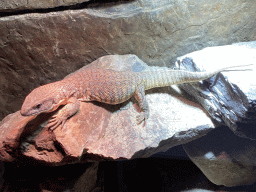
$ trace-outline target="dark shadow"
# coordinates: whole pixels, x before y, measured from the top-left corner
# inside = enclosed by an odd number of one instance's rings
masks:
[[[255,141],[248,139],[242,138],[237,136],[226,126],[222,126],[217,128],[216,128],[208,133],[208,134],[198,139],[184,145],[187,152],[189,152],[190,156],[192,157],[196,157],[201,156],[208,153],[210,151],[217,156],[222,155],[223,151],[230,155],[233,159],[243,153],[250,154],[252,159],[255,149]],[[248,161],[248,165],[252,165],[250,164],[255,160],[251,159],[247,159]]]
[[[249,107],[247,113],[246,111],[245,117],[241,118],[237,123],[237,130],[235,131],[241,132],[247,137],[253,140],[256,140],[256,101],[250,101],[249,103]]]
[[[118,191],[122,192],[131,191],[135,192],[148,191],[171,192],[189,191],[190,190],[203,189],[215,191],[255,191],[255,185],[231,187],[218,186],[212,183],[208,180],[194,163],[188,160],[183,160],[163,158],[149,158],[147,159],[138,159],[122,161],[89,162],[81,164],[82,163],[53,167],[32,164],[16,166],[18,165],[14,163],[5,163],[5,171],[3,176],[4,180],[4,187],[9,189],[5,191],[40,191],[44,190],[55,191],[64,191],[68,189],[75,192],[82,191],[88,192],[105,191]]]
[[[156,158],[166,158],[170,159],[185,160],[190,160],[188,156],[184,150],[182,146],[183,145],[180,145],[173,147],[168,150],[165,152],[159,152],[151,156],[151,157]]]
[[[117,112],[121,108],[127,105],[130,101],[130,99],[122,103],[113,105],[105,103],[103,103],[96,101],[90,101],[90,102],[99,107],[101,107],[112,113]]]

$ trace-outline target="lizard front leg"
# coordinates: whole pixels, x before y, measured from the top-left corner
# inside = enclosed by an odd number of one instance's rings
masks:
[[[142,84],[140,84],[137,88],[134,94],[134,96],[138,103],[140,110],[141,113],[137,116],[137,120],[136,118],[138,124],[143,123],[141,122],[145,120],[148,119],[149,115],[149,109],[148,104],[145,98],[145,94],[144,85]]]
[[[54,130],[55,130],[60,124],[62,128],[63,127],[65,122],[66,122],[68,118],[75,114],[79,109],[80,105],[79,101],[76,98],[72,97],[68,100],[68,101],[66,105],[58,112],[58,114],[52,116],[48,123],[45,127],[53,131]]]

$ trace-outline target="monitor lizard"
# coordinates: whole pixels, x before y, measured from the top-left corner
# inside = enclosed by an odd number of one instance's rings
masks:
[[[247,65],[239,65],[225,68],[210,72],[192,72],[180,70],[173,70],[164,68],[153,71],[143,71],[139,72],[125,71],[117,71],[109,69],[99,68],[87,68],[86,66],[71,74],[59,81],[47,84],[34,89],[25,99],[20,111],[22,116],[26,116],[37,115],[43,113],[48,113],[56,110],[59,106],[64,105],[61,111],[57,115],[53,115],[45,127],[53,131],[55,129],[60,125],[63,127],[64,123],[79,110],[80,105],[80,101],[96,101],[113,105],[121,103],[128,100],[133,96],[137,100],[140,111],[140,113],[137,117],[138,125],[149,117],[149,109],[148,104],[145,98],[145,90],[152,89],[152,88],[169,86],[175,84],[195,82],[209,78],[222,71],[226,71],[233,67],[249,66]]]

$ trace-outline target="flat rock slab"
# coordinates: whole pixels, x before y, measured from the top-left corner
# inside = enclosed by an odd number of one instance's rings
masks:
[[[5,161],[11,161],[17,158],[19,153],[22,156],[30,157],[44,163],[53,164],[65,164],[69,162],[90,161],[95,161],[107,159],[116,159],[123,158],[127,159],[139,157],[148,157],[161,151],[165,151],[176,145],[187,143],[208,133],[214,126],[208,116],[197,103],[185,99],[177,87],[173,85],[173,88],[169,87],[157,89],[153,89],[147,93],[146,98],[149,103],[150,115],[149,119],[143,124],[137,125],[136,116],[139,112],[136,102],[132,99],[120,105],[109,105],[93,102],[81,102],[80,111],[66,122],[63,129],[58,128],[51,132],[43,128],[54,113],[42,114],[37,117],[23,117],[17,112],[6,117],[1,123],[0,127],[1,133],[0,144],[1,159]],[[144,70],[154,70],[154,67],[149,67],[135,55],[113,55],[99,58],[91,64],[85,67],[102,67],[117,70],[127,71],[131,70],[136,72]]]

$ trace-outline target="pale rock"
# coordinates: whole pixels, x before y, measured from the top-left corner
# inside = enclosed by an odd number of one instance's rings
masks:
[[[178,59],[179,64],[187,58],[202,70],[212,70],[220,67],[251,64],[255,65],[244,67],[238,67],[239,71],[223,72],[224,76],[221,75],[205,80],[204,83],[184,84],[180,86],[196,98],[204,107],[216,123],[226,124],[229,128],[222,126],[212,131],[205,136],[184,145],[183,147],[193,162],[199,167],[209,180],[218,185],[232,186],[245,185],[249,185],[255,183],[256,179],[255,164],[256,154],[255,143],[256,135],[255,133],[256,121],[256,47],[256,42],[246,42],[225,46],[207,48],[202,50],[185,55]],[[184,64],[192,64],[185,61]]]

